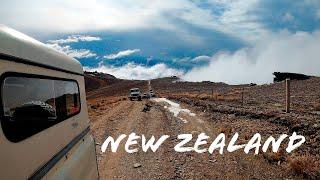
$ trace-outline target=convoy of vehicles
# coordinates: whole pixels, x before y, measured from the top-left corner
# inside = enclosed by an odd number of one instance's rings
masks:
[[[135,100],[139,100],[139,101],[143,99],[149,99],[153,97],[157,97],[156,96],[153,90],[151,88],[148,92],[144,93],[141,96],[141,92],[139,88],[133,88],[131,89],[130,90],[129,98],[131,101]]]
[[[78,61],[53,49],[47,47],[43,44],[23,34],[0,24],[0,89],[1,93],[0,104],[0,169],[1,179],[99,179],[98,175],[94,140],[89,133],[89,120],[88,116],[84,82],[83,69]]]

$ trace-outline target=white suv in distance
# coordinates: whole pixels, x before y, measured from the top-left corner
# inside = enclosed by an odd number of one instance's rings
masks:
[[[149,93],[150,97],[156,97],[156,96],[153,90],[151,89],[150,88]]]
[[[139,88],[132,88],[131,90],[130,88],[130,93],[129,98],[131,101],[136,100],[137,100],[141,101],[142,97],[141,98],[141,93]]]

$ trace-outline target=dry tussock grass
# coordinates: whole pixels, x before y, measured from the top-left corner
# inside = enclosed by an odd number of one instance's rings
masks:
[[[225,94],[219,93],[204,93],[188,92],[184,92],[186,93],[173,94],[169,95],[172,97],[183,97],[193,99],[210,100],[223,101],[232,102],[236,102],[234,101],[240,102],[241,100],[241,92],[237,92],[223,93]]]
[[[271,150],[263,154],[263,157],[270,163],[275,163],[284,162],[287,158],[287,157],[286,153],[284,149],[279,149],[279,151],[275,153],[271,151]]]
[[[233,134],[233,129],[229,126],[222,126],[224,127],[220,127],[219,132],[222,133],[223,133],[227,136],[231,136],[232,132]]]
[[[315,104],[314,107],[316,111],[320,111],[320,102],[319,102]]]
[[[289,158],[288,161],[289,163],[288,168],[289,170],[297,175],[301,175],[309,179],[316,179],[318,175],[318,179],[319,177],[319,171],[320,167],[318,162],[317,164],[314,159],[315,158],[308,154],[304,154],[306,155],[294,156]]]
[[[106,110],[105,109],[104,107],[108,105],[116,103],[120,101],[124,101],[128,99],[127,98],[123,96],[124,97],[111,97],[105,98],[103,99],[99,98],[92,100],[90,100],[89,104],[88,102],[88,107],[92,109]]]
[[[241,101],[241,97],[240,97],[236,95],[230,95],[229,94],[221,96],[221,98],[217,100],[232,102],[236,102],[234,101],[240,102]]]

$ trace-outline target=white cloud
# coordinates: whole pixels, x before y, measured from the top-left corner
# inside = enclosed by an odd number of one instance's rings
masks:
[[[316,19],[319,20],[320,20],[320,10],[319,8],[316,12]]]
[[[102,39],[99,37],[97,37],[85,35],[72,35],[70,36],[69,36],[65,39],[52,40],[48,40],[46,45],[48,46],[71,57],[80,59],[82,58],[86,58],[93,57],[97,56],[97,54],[87,49],[74,49],[68,45],[63,45],[61,44],[73,43],[71,42],[90,41],[99,41]]]
[[[105,54],[104,58],[109,59],[115,59],[128,56],[141,51],[140,50],[140,49],[130,49],[126,50],[117,52],[119,53],[106,55]]]
[[[210,56],[202,55],[200,56],[198,56],[192,59],[192,61],[208,61],[212,58]]]
[[[193,19],[193,21],[198,21],[202,22],[204,21],[209,25],[206,27],[210,27],[213,29],[235,37],[237,37],[245,41],[252,42],[256,41],[259,36],[269,32],[265,27],[260,21],[261,17],[257,13],[253,13],[256,9],[261,1],[262,0],[208,0],[208,3],[210,3],[214,13],[209,16],[205,16],[202,14],[198,13],[197,16],[191,15],[198,19]],[[214,10],[219,8],[224,10],[222,12],[218,12],[222,10]],[[211,11],[207,9],[208,13]],[[217,15],[213,15],[216,13]]]
[[[12,1],[3,2],[0,7],[0,21],[5,24],[12,25],[19,28],[35,30],[39,30],[47,32],[69,32],[106,29],[111,30],[126,30],[131,29],[159,27],[165,28],[170,26],[161,14],[164,10],[168,9],[170,3],[158,1],[151,2],[143,0],[137,1],[117,1],[107,0],[103,1],[97,0],[93,1],[85,0],[62,0],[50,1],[40,0],[26,1],[10,0]]]
[[[85,41],[99,41],[102,39],[99,37],[97,37],[85,35],[72,35],[70,36],[69,36],[65,39],[51,40],[47,41],[48,43],[55,44],[55,43],[58,44],[62,44],[74,42]]]
[[[183,78],[185,80],[198,81],[208,80],[220,82],[224,82],[232,84],[249,83],[253,82],[261,84],[262,83],[272,82],[273,78],[272,73],[276,71],[303,73],[311,75],[320,75],[319,66],[320,68],[320,60],[319,62],[320,53],[319,49],[320,45],[320,32],[307,33],[303,32],[292,33],[285,31],[279,32],[281,33],[266,36],[258,41],[254,46],[241,49],[233,53],[220,53],[212,57],[209,66],[198,68],[196,68],[185,74]]]
[[[69,46],[70,45],[62,46],[60,45],[56,43],[57,44],[46,44],[47,46],[52,48],[67,55],[71,57],[80,59],[82,58],[86,58],[93,57],[97,56],[97,55],[89,50],[85,49],[74,49]]]
[[[152,79],[156,78],[174,76],[172,75],[178,76],[182,76],[184,72],[183,71],[167,67],[165,64],[157,64],[153,66],[149,67],[144,66],[131,63],[129,63],[125,65],[120,67],[116,67],[107,65],[104,65],[100,62],[99,67],[94,68],[86,67],[83,68],[87,71],[95,71],[102,72],[114,75],[118,78],[127,79],[138,79],[143,80]]]
[[[294,20],[294,16],[290,13],[288,12],[284,14],[282,18],[284,20],[282,21],[289,22],[290,22]]]
[[[235,36],[247,39],[249,34],[252,37],[256,37],[255,33],[263,31],[263,26],[257,21],[257,17],[250,12],[260,0],[210,0],[211,5],[210,9],[201,7],[197,1],[174,0],[166,1],[157,0],[157,1],[140,0],[132,1],[117,1],[107,0],[103,1],[99,0],[92,1],[86,0],[62,0],[50,1],[40,0],[26,1],[11,0],[2,3],[0,7],[0,21],[5,24],[23,30],[33,31],[34,30],[52,33],[61,32],[74,32],[96,30],[127,31],[142,29],[152,29],[156,28],[176,31],[178,35],[187,40],[199,41],[199,37],[195,36],[186,29],[182,29],[175,20],[181,20],[196,26],[215,30]],[[221,14],[213,12],[216,6],[221,6],[225,11]]]

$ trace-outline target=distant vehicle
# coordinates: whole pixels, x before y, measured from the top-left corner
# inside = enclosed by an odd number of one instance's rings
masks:
[[[0,25],[0,127],[0,169],[1,179],[99,179],[98,174],[94,139],[90,134],[89,123],[85,91],[83,68],[78,61],[53,49],[46,46],[40,42],[10,28]]]
[[[131,90],[130,88],[130,93],[129,98],[131,101],[136,100],[137,100],[141,101],[142,98],[141,93],[139,88],[132,88]]]
[[[153,90],[151,89],[150,88],[149,93],[150,97],[156,97],[156,96]]]
[[[150,97],[149,93],[144,93],[142,96],[143,99],[149,99]]]

